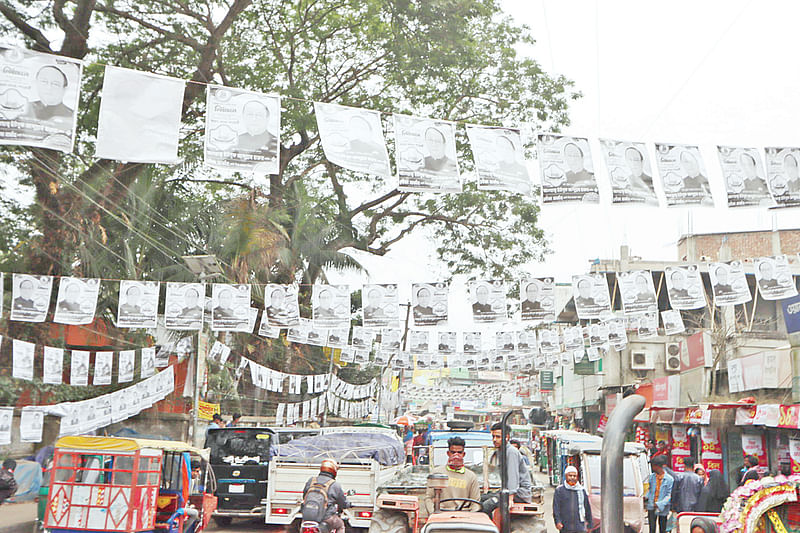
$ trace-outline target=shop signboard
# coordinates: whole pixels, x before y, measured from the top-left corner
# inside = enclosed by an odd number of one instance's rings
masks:
[[[672,425],[672,469],[677,472],[681,472],[685,471],[685,466],[682,458],[690,456],[691,452],[690,444],[686,427],[679,425]]]
[[[701,427],[701,441],[702,445],[701,456],[701,460],[704,468],[708,471],[712,469],[723,471],[722,448],[718,430],[714,428]]]

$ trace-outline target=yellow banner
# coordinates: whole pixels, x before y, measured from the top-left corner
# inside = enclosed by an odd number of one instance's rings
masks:
[[[198,401],[198,419],[205,420],[212,420],[213,414],[221,414],[220,404],[210,403],[202,401]]]

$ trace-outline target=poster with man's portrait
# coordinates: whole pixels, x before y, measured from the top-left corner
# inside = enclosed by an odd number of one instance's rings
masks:
[[[455,124],[447,121],[404,115],[394,114],[396,153],[399,183],[398,190],[406,192],[433,192],[438,193],[461,192],[462,186],[457,159],[455,136]]]
[[[251,288],[249,284],[215,284],[212,287],[212,331],[230,331],[253,332],[250,326]]]
[[[521,321],[530,321],[553,322],[555,318],[554,278],[550,277],[525,279],[520,282],[520,299]]]
[[[68,153],[73,150],[83,63],[79,60],[59,55],[36,52],[22,48],[0,45],[0,145],[20,145],[50,149]]]
[[[362,322],[364,327],[380,328],[385,327],[400,327],[399,310],[399,301],[398,288],[397,284],[368,284],[363,286],[362,293],[362,305],[363,317]]]
[[[447,284],[439,282],[435,283],[416,283],[412,284],[412,310],[414,325],[418,327],[423,326],[433,326],[446,323],[448,319],[448,297],[449,289]]]
[[[515,338],[515,332],[508,330],[500,330],[495,332],[495,348],[496,352],[506,353],[512,353],[516,351]]]
[[[457,348],[457,332],[451,331],[438,331],[437,351],[441,354],[452,354],[456,352]]]
[[[478,354],[482,349],[482,332],[478,331],[472,331],[470,332],[464,332],[462,336],[463,341],[462,346],[462,351],[466,354]]]
[[[321,143],[325,156],[330,162],[349,170],[390,178],[391,173],[388,153],[384,139],[380,113],[376,111],[328,103],[314,102],[314,107]]]
[[[156,328],[160,285],[157,281],[141,281],[121,280],[120,284],[118,316],[117,326],[127,328]]]
[[[686,310],[699,309],[706,306],[706,301],[704,288],[698,265],[688,265],[686,266],[668,266],[665,268],[664,275],[671,307],[680,310]]]
[[[556,354],[561,351],[561,345],[558,330],[544,328],[539,330],[539,337],[538,341],[540,352],[545,355],[549,355]]]
[[[657,206],[659,202],[654,189],[652,168],[645,144],[605,139],[600,139],[603,153],[610,181],[612,192],[612,204],[644,205]]]
[[[22,408],[20,420],[20,438],[21,442],[37,443],[41,442],[44,422],[44,409],[40,407],[28,406]]]
[[[364,350],[369,351],[371,348],[377,334],[375,330],[359,326],[352,326],[352,335],[351,344],[355,350]]]
[[[204,163],[208,166],[224,171],[234,171],[263,176],[279,173],[280,96],[263,94],[236,88],[214,85],[208,85],[207,90],[204,155]]]
[[[140,350],[141,354],[141,358],[140,377],[143,378],[149,377],[155,374],[155,360],[156,352],[155,347],[145,347]]]
[[[291,326],[288,328],[286,337],[288,342],[307,344],[308,342],[308,337],[312,324],[310,319],[300,318],[298,324]]]
[[[797,295],[797,289],[791,271],[791,269],[786,254],[772,257],[760,257],[755,260],[754,270],[759,292],[764,300],[781,300]]]
[[[467,124],[466,128],[468,138],[475,162],[475,167],[478,177],[478,190],[498,190],[507,191],[524,195],[530,195],[532,190],[531,179],[525,163],[525,152],[519,129],[488,126],[482,126]]]
[[[383,352],[388,354],[397,352],[401,349],[402,335],[402,330],[394,328],[383,328],[381,331],[381,335],[380,350]]]
[[[282,284],[266,284],[264,293],[266,316],[268,324],[275,328],[285,328],[295,325],[299,322],[298,286],[294,285]]]
[[[0,445],[7,445],[11,444],[11,435],[13,419],[14,409],[13,407],[0,407]]]
[[[536,353],[538,350],[538,346],[536,342],[536,336],[535,331],[531,330],[523,329],[516,332],[516,341],[517,351],[519,354],[528,355]]]
[[[119,352],[118,383],[125,383],[133,381],[134,376],[135,358],[135,350],[124,350]]]
[[[769,192],[765,177],[765,173],[758,149],[750,148],[723,146],[718,146],[717,149],[727,196],[727,207],[739,207],[770,206],[774,204]]]
[[[782,147],[769,147],[765,149],[766,159],[766,171],[768,188],[776,204],[781,207],[795,207],[800,206],[800,148]]]
[[[34,362],[35,344],[27,342],[17,339],[13,339],[12,344],[12,376],[17,379],[33,380],[34,368]]]
[[[691,205],[713,207],[714,203],[703,160],[698,147],[691,145],[665,144],[656,143],[656,161],[666,197],[668,207]]]
[[[166,295],[164,311],[166,329],[187,330],[199,330],[202,326],[204,315],[205,293],[205,285],[201,283],[189,283],[167,282],[166,287]]]
[[[473,321],[477,323],[495,323],[505,321],[507,317],[506,308],[506,290],[505,283],[500,280],[489,280],[487,281],[469,281],[468,286],[472,311]]]
[[[45,320],[49,306],[53,280],[53,276],[38,276],[14,273],[12,277],[12,298],[10,319],[14,321],[41,322]]]
[[[741,304],[751,301],[752,297],[741,261],[736,260],[727,263],[721,262],[709,263],[709,277],[711,282],[715,306],[723,306]]]
[[[666,335],[674,335],[682,333],[686,330],[679,310],[673,309],[661,311],[662,321]]]
[[[583,329],[579,326],[570,326],[572,327],[567,327],[562,330],[562,337],[564,345],[564,350],[570,352],[584,348],[584,342]]]
[[[72,350],[71,353],[70,380],[70,385],[75,386],[88,386],[88,373],[90,356],[90,352],[81,350]]]
[[[63,372],[64,350],[56,347],[44,346],[43,375],[43,383],[48,384],[61,384],[63,379]]]
[[[99,279],[60,277],[59,289],[53,321],[57,323],[73,325],[81,325],[90,324],[94,318],[100,283]]]
[[[657,309],[657,299],[651,271],[641,270],[636,271],[620,272],[617,274],[618,284],[622,299],[623,308],[626,315],[633,315],[648,311],[652,311]]]
[[[580,319],[597,319],[602,318],[611,313],[609,290],[605,275],[599,273],[595,274],[589,274],[572,276],[572,285],[574,302],[577,314]]]
[[[619,349],[625,346],[628,342],[626,326],[626,320],[622,318],[615,318],[607,321],[609,332],[609,343],[616,348]]]
[[[315,327],[331,328],[332,327],[349,327],[350,323],[350,291],[348,285],[335,285],[315,284],[312,288],[312,316]]]
[[[111,383],[113,360],[113,352],[106,351],[95,352],[95,360],[93,380],[93,385],[110,385]]]
[[[573,137],[550,134],[540,134],[538,145],[542,187],[543,203],[559,203],[570,202],[599,203],[599,191],[596,180],[588,140],[584,138]]]
[[[430,335],[432,333],[428,330],[410,330],[408,333],[408,350],[412,353],[428,353],[431,349]]]

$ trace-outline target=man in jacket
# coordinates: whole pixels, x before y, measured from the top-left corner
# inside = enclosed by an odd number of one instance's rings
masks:
[[[0,469],[0,504],[1,504],[15,493],[17,489],[17,484],[15,480],[14,473],[16,466],[16,460],[11,459],[4,460]]]
[[[326,523],[331,533],[345,533],[345,525],[338,513],[351,506],[340,484],[335,480],[338,470],[338,464],[334,461],[330,459],[326,459],[321,462],[319,475],[313,476],[307,480],[303,492],[304,499],[303,504],[304,512],[306,505],[306,496],[310,489],[314,486],[315,490],[324,490],[326,495],[327,506],[322,516],[322,522]]]
[[[556,488],[553,497],[553,515],[556,528],[562,533],[580,533],[591,529],[592,523],[592,515],[588,495],[584,488],[578,482],[578,470],[573,466],[568,466],[564,472],[564,483]]]
[[[670,511],[672,491],[674,479],[665,471],[666,459],[663,455],[652,457],[651,462],[652,473],[649,478],[649,488],[645,500],[645,505],[648,512],[648,518],[650,533],[656,533],[656,526],[657,524],[659,533],[666,533],[666,522]]]

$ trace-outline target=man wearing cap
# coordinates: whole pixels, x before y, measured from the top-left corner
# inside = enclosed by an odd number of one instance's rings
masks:
[[[553,515],[556,528],[563,533],[580,533],[590,530],[592,525],[592,515],[587,492],[578,481],[578,472],[575,466],[568,466],[564,471],[564,483],[556,488],[553,497]]]
[[[666,456],[661,455],[651,458],[651,464],[652,472],[649,478],[649,488],[645,500],[645,505],[648,512],[648,518],[650,533],[655,533],[657,524],[659,533],[666,533],[666,528],[667,518],[670,512],[672,491],[674,479],[665,470],[665,466],[667,462]]]
[[[462,499],[468,499],[480,501],[480,485],[476,474],[464,466],[465,448],[465,442],[463,438],[456,436],[448,439],[447,464],[435,467],[431,474],[445,474],[448,478],[448,486],[441,492],[441,499],[455,499],[460,500],[441,503],[441,509],[451,510],[458,509],[464,503],[463,510],[479,510],[479,504],[475,503],[466,504]],[[434,511],[434,489],[428,488],[425,504],[429,515]]]

